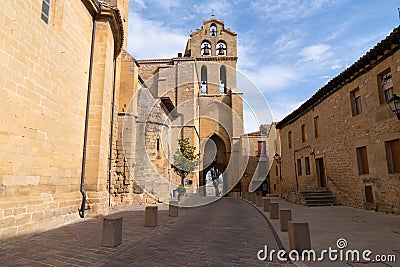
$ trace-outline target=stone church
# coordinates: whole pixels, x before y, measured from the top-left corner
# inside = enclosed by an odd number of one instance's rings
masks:
[[[43,231],[101,213],[107,213],[110,206],[163,202],[173,197],[180,180],[171,167],[179,138],[187,137],[200,155],[200,166],[184,181],[188,196],[204,196],[207,172],[214,167],[221,171],[224,194],[232,189],[238,181],[238,166],[231,164],[238,155],[239,138],[243,133],[243,118],[242,95],[236,87],[237,34],[224,26],[224,21],[213,18],[203,22],[201,28],[192,33],[183,52],[170,59],[135,60],[127,51],[127,31],[129,0],[17,0],[0,2],[0,19],[4,22],[0,30],[0,74],[1,78],[0,111],[0,241]]]

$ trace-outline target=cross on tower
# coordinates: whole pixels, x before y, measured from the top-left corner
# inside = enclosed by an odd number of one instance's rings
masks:
[[[211,16],[214,17],[215,17],[214,13],[214,9],[212,9],[212,13]]]

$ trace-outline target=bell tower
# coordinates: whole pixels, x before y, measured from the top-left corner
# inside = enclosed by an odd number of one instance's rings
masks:
[[[237,149],[239,137],[243,132],[243,111],[242,94],[238,91],[236,81],[237,49],[237,34],[228,28],[225,28],[224,22],[213,17],[209,20],[203,21],[202,27],[191,33],[190,38],[187,43],[186,49],[184,54],[186,58],[190,58],[195,59],[199,82],[199,93],[198,97],[200,124],[199,122],[200,148],[200,152],[203,156],[200,174],[200,185],[205,185],[207,173],[212,169],[216,168],[223,173],[223,181],[224,185],[222,191],[227,193],[238,180],[236,166],[237,168],[238,156],[234,154]]]

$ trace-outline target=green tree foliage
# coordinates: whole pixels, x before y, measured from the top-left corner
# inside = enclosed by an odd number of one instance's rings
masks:
[[[219,186],[219,179],[221,174],[220,170],[215,167],[214,167],[210,169],[210,175],[213,183],[214,189],[215,187],[215,192],[216,196],[218,196],[220,195]]]
[[[176,174],[181,177],[181,185],[184,185],[184,180],[189,173],[195,170],[199,163],[199,154],[195,154],[196,148],[195,146],[191,146],[188,138],[182,138],[178,140],[179,146],[173,158],[174,162],[171,166]]]

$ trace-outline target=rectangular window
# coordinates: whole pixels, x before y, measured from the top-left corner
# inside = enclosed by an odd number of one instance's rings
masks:
[[[378,84],[379,90],[380,104],[384,104],[386,103],[392,98],[393,94],[393,82],[390,68],[383,72],[379,75],[378,76]]]
[[[317,117],[314,117],[314,124],[315,138],[318,138],[320,135],[320,127],[319,120],[319,116],[315,116]]]
[[[289,148],[292,148],[292,133],[290,130],[288,133],[288,144]]]
[[[400,139],[396,139],[389,141],[385,142],[386,154],[388,170],[389,173],[400,173]]]
[[[279,174],[278,167],[279,166],[275,165],[275,171],[277,177]]]
[[[359,174],[368,174],[369,172],[368,158],[367,153],[367,149],[365,145],[364,147],[360,147],[356,149],[357,155],[357,159]]]
[[[266,141],[258,141],[258,155],[261,156],[259,155],[264,155],[265,157],[266,153]]]
[[[160,148],[160,140],[158,137],[156,140],[156,148],[159,152]]]
[[[309,157],[305,157],[305,167],[306,175],[310,175],[310,162]]]
[[[362,113],[361,96],[360,91],[357,87],[357,89],[353,90],[350,94],[352,110],[352,115],[355,116],[360,114]]]
[[[302,141],[302,142],[306,142],[307,138],[306,127],[304,123],[301,127]]]
[[[43,0],[42,3],[41,18],[47,25],[48,23],[50,11],[50,0]]]
[[[374,202],[372,187],[373,186],[365,186],[365,199],[366,203],[373,204]]]
[[[302,174],[302,172],[301,159],[297,159],[297,172],[298,176],[301,176]]]

